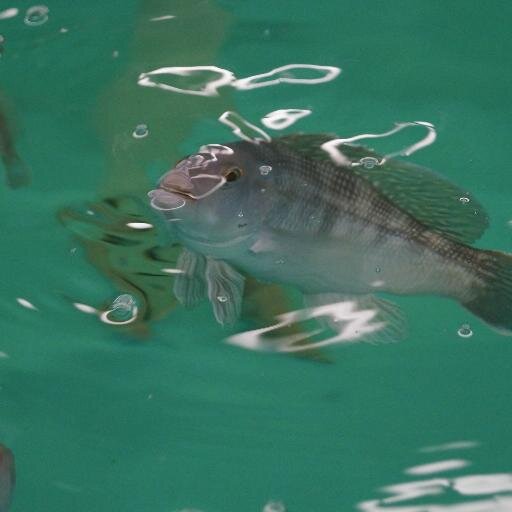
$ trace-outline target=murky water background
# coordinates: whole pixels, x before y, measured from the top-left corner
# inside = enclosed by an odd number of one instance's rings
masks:
[[[254,328],[258,320],[271,323],[276,305],[265,296],[258,300],[264,312],[248,312],[234,330],[220,328],[206,303],[191,311],[176,306],[171,296],[172,277],[160,271],[177,257],[173,249],[161,249],[165,239],[147,208],[146,193],[171,164],[200,145],[233,139],[231,129],[217,120],[223,112],[233,111],[256,126],[277,135],[262,118],[282,108],[310,111],[285,131],[335,132],[341,137],[386,132],[397,122],[424,121],[435,125],[438,140],[409,159],[434,169],[476,194],[491,216],[491,226],[478,245],[512,251],[509,156],[511,86],[509,22],[512,6],[498,0],[485,7],[477,2],[339,2],[129,1],[79,3],[56,1],[35,12],[29,2],[3,3],[0,15],[2,97],[17,127],[17,150],[33,171],[32,185],[17,190],[0,187],[1,235],[0,440],[15,452],[18,481],[12,510],[239,511],[332,511],[432,511],[483,512],[512,510],[511,386],[512,344],[450,301],[430,297],[400,299],[412,330],[407,340],[399,344],[337,346],[308,359],[246,350],[223,342],[229,335]],[[206,86],[230,72],[236,81],[295,63],[340,68],[342,73],[323,83],[294,83],[290,78],[315,79],[315,70],[280,71],[281,82],[252,88],[223,85],[217,95],[201,94]],[[117,327],[101,321],[99,314],[123,294],[139,309],[137,321]],[[141,86],[140,75],[165,67],[186,68],[209,67],[188,75],[160,77],[171,89]],[[382,145],[392,151],[417,141],[414,137]],[[269,295],[294,305],[293,289],[288,295]],[[131,318],[121,309],[112,318],[119,323]],[[470,326],[472,337],[457,335],[463,323]]]

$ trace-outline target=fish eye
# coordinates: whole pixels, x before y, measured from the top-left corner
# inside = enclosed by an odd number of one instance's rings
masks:
[[[241,177],[242,175],[242,171],[240,168],[236,167],[232,167],[223,172],[223,175],[227,182],[231,182],[235,181]]]

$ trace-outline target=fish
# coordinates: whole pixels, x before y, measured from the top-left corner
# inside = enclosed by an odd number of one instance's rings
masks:
[[[30,169],[17,152],[12,127],[3,109],[0,105],[0,158],[5,169],[6,173],[6,180],[9,187],[14,188],[22,187],[30,184],[31,178],[31,173]]]
[[[6,512],[9,510],[15,485],[15,463],[14,456],[11,450],[4,445],[0,443],[0,512]]]
[[[210,300],[216,320],[223,325],[232,325],[239,317],[245,279],[248,275],[262,281],[292,286],[303,294],[305,303],[310,307],[340,302],[353,304],[363,311],[373,311],[383,338],[401,338],[406,331],[406,322],[396,305],[381,295],[434,295],[453,299],[502,334],[512,333],[512,254],[475,248],[471,244],[482,235],[489,225],[488,215],[475,197],[436,172],[403,160],[383,158],[368,147],[343,144],[338,147],[342,157],[335,162],[323,146],[337,136],[330,134],[294,134],[259,142],[241,141],[201,146],[197,152],[181,160],[160,178],[157,188],[149,192],[151,206],[160,213],[170,236],[185,247],[178,263],[182,271],[175,283],[174,292],[181,303],[191,305],[206,297]],[[369,159],[380,164],[372,168],[361,164]],[[336,331],[335,321],[329,326]]]

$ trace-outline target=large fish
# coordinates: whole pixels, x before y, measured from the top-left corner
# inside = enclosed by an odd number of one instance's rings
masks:
[[[161,178],[158,189],[149,192],[152,206],[163,213],[173,234],[186,248],[179,261],[183,271],[175,285],[175,294],[182,303],[191,304],[208,295],[216,317],[221,324],[233,323],[239,314],[245,275],[249,274],[261,280],[294,285],[306,295],[309,303],[318,305],[344,300],[378,312],[382,326],[396,324],[399,316],[394,306],[374,295],[381,292],[400,295],[431,294],[453,298],[486,322],[501,331],[512,331],[512,256],[501,252],[473,248],[468,244],[478,238],[488,225],[487,215],[471,195],[429,170],[397,160],[385,161],[367,148],[348,145],[339,146],[342,164],[335,164],[321,145],[334,137],[325,135],[294,135],[258,143],[242,141],[201,147],[199,152],[182,160]],[[360,163],[365,159],[383,163],[370,170]]]

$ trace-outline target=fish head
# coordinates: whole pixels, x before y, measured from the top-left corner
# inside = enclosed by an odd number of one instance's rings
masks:
[[[262,193],[262,176],[258,170],[261,164],[248,149],[238,143],[227,145],[219,145],[213,144],[201,147],[198,152],[187,157],[177,163],[175,167],[161,177],[158,188],[149,193],[152,207],[161,211],[179,234],[206,242],[224,242],[245,238],[258,229],[261,221],[261,210],[264,204]]]

